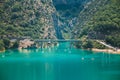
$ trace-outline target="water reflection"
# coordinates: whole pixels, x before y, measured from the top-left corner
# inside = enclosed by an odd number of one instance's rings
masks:
[[[27,54],[32,53],[36,53],[40,52],[40,49],[19,49],[18,51],[21,53]]]
[[[63,46],[60,43],[58,47],[41,49],[28,49],[16,50],[6,51],[5,53],[1,54],[0,55],[0,80],[120,80],[120,55],[111,54],[105,53],[97,53],[90,51],[83,50],[79,50],[74,48],[69,49],[65,43]]]

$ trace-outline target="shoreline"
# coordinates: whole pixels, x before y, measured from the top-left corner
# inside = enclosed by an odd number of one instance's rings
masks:
[[[103,49],[91,48],[93,49],[88,49],[86,50],[90,50],[94,52],[104,52],[112,54],[120,54],[120,49],[115,50],[117,51],[110,49]],[[1,50],[0,49],[0,53],[5,52],[5,49]],[[19,47],[18,49],[20,49]],[[22,49],[22,48],[21,47],[21,49]]]
[[[95,52],[104,52],[112,54],[120,54],[120,49],[116,50],[117,51],[110,49],[102,49],[92,48],[91,50]]]
[[[0,53],[5,52],[5,48],[4,50],[0,50]]]

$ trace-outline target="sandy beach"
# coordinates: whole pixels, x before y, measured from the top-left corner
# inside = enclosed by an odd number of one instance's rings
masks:
[[[117,51],[110,49],[99,49],[93,48],[92,51],[99,52],[105,52],[113,54],[120,54],[120,49],[115,50]]]

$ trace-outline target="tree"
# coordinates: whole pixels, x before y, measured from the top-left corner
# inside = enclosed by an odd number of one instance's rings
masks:
[[[19,47],[19,42],[18,41],[14,42],[14,43],[12,47],[13,49],[14,47],[14,49]]]
[[[82,47],[86,49],[91,48],[89,49],[93,48],[93,45],[91,41],[89,40],[88,40],[84,42],[82,46]]]
[[[108,36],[107,36],[105,40],[107,43],[112,45],[113,46],[120,48],[120,38],[119,34],[117,35],[112,36],[114,35]]]
[[[7,50],[10,46],[10,40],[6,38],[7,39],[3,39],[4,46]]]

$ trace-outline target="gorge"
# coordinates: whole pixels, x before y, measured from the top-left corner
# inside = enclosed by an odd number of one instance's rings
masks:
[[[120,0],[0,0],[0,80],[120,80]]]
[[[87,38],[94,39],[103,40],[107,43],[115,47],[119,48],[120,46],[119,42],[120,38],[119,34],[120,28],[119,19],[120,21],[119,14],[119,8],[120,10],[119,1],[117,0],[68,0],[21,0],[5,0],[0,2],[0,36],[1,40],[0,41],[2,46],[4,38],[13,39],[31,38],[34,39],[81,39],[82,43],[84,43],[83,41],[87,42],[88,44],[88,42]],[[96,43],[93,42],[95,41],[90,41],[95,48],[105,48],[103,47],[96,47]],[[85,48],[84,47],[80,45],[76,45],[83,48]],[[86,40],[82,39],[86,38]]]

